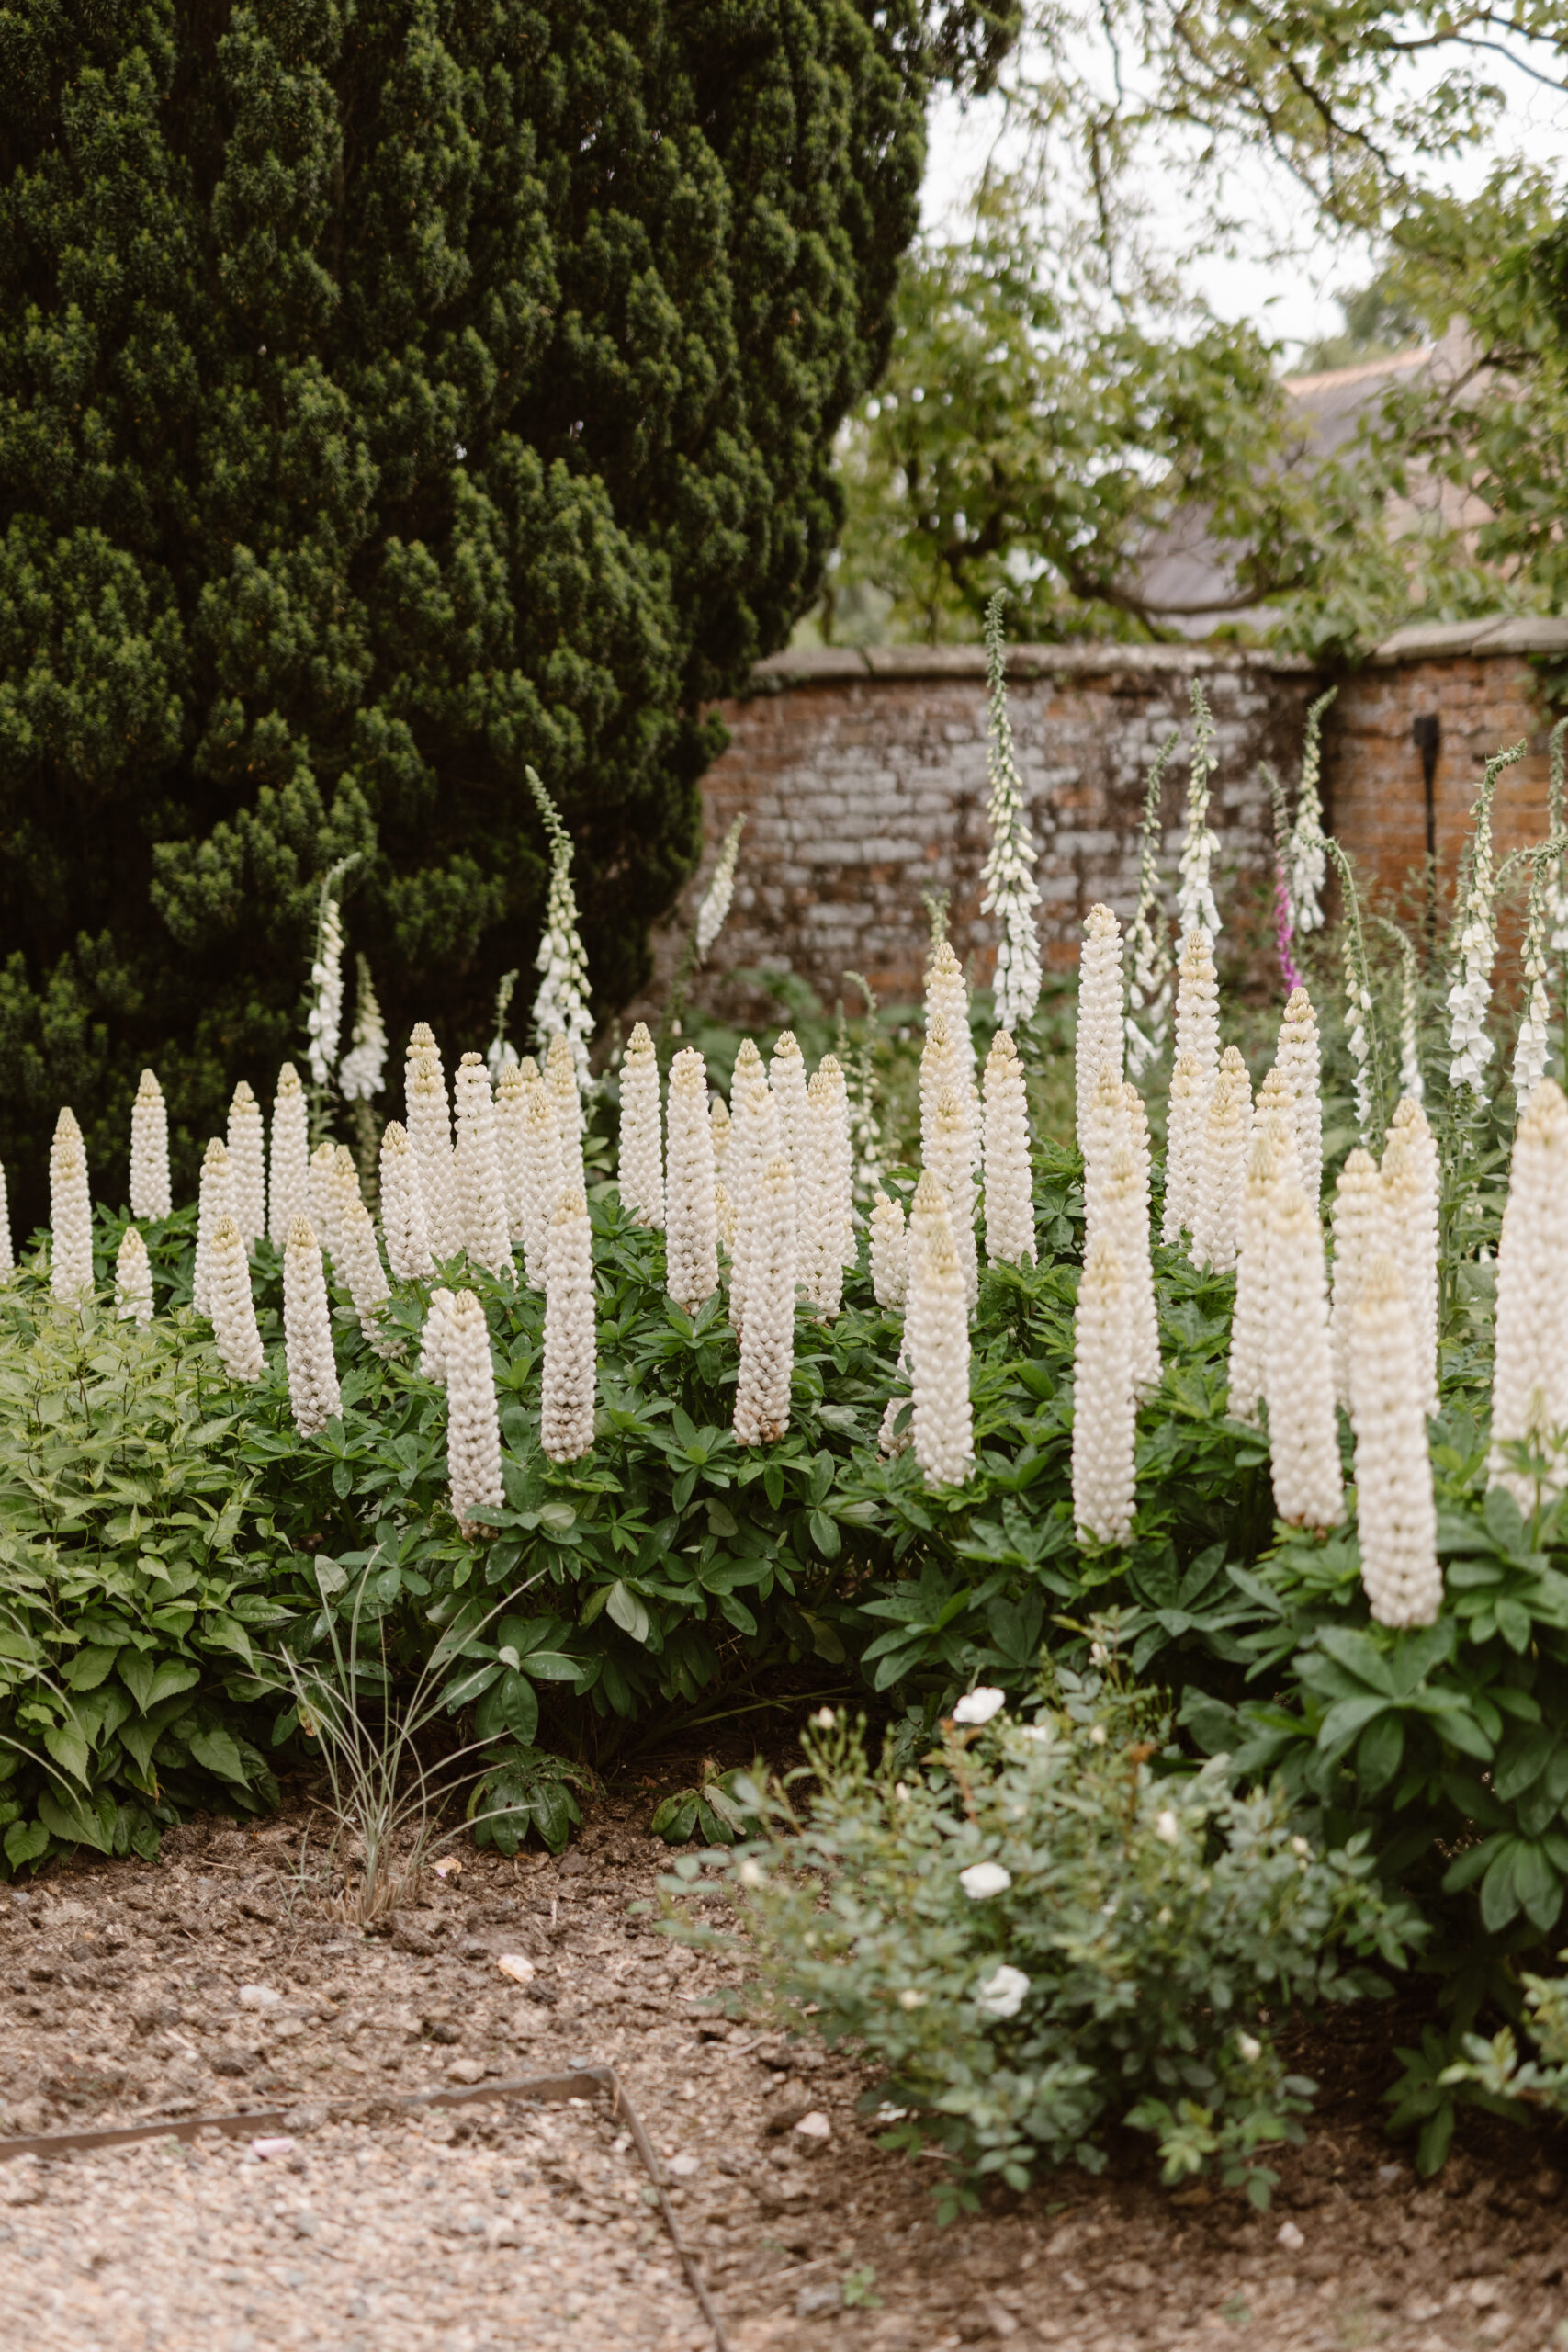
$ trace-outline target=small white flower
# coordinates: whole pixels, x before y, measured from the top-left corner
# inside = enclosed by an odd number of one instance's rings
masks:
[[[1181,1835],[1180,1825],[1177,1815],[1171,1808],[1165,1808],[1158,1815],[1156,1826],[1156,1834],[1163,1842],[1174,1847],[1179,1843]]]
[[[925,1996],[916,1988],[905,1987],[898,1996],[899,2006],[905,2010],[911,2012],[924,2005]]]
[[[1089,1735],[1090,1744],[1100,1747],[1105,1745],[1107,1736],[1104,1724],[1095,1724],[1090,1728]]]
[[[1311,1851],[1309,1841],[1303,1837],[1297,1835],[1291,1838],[1291,1850],[1300,1857],[1305,1858],[1309,1856]]]
[[[1255,2037],[1242,2031],[1237,2037],[1237,2051],[1243,2061],[1249,2065],[1255,2064],[1262,2055],[1262,2045]]]
[[[1156,1916],[1156,1924],[1162,1927],[1169,1926],[1172,1922],[1174,1915],[1169,1906],[1162,1906]]]
[[[756,1860],[749,1858],[739,1865],[737,1874],[739,1883],[750,1890],[760,1887],[765,1883],[763,1871]]]
[[[1091,1664],[1102,1669],[1110,1661],[1110,1653],[1105,1644],[1096,1641],[1091,1644],[1089,1655]]]
[[[1003,1866],[993,1861],[983,1861],[967,1867],[960,1874],[959,1882],[966,1896],[973,1901],[984,1900],[1005,1891],[1012,1884],[1011,1873]]]
[[[900,1781],[895,1784],[894,1794],[897,1801],[904,1803],[908,1801],[910,1792],[907,1784]]]
[[[982,1686],[972,1690],[960,1699],[953,1710],[953,1720],[958,1725],[979,1726],[989,1722],[1006,1704],[1006,1694],[998,1688]]]
[[[987,2014],[999,2019],[1011,2018],[1017,2014],[1030,1988],[1031,1980],[1024,1973],[1010,1965],[1001,1964],[976,1987],[976,2003]]]
[[[836,1717],[832,1709],[824,1704],[813,1716],[812,1721],[817,1727],[826,1730],[833,1728],[836,1722]]]

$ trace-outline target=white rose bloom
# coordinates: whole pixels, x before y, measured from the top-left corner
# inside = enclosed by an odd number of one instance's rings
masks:
[[[1031,1980],[1022,1971],[1007,1964],[1001,1964],[976,1987],[976,2004],[988,2015],[998,2019],[1010,2018],[1017,2014],[1030,1988]]]
[[[1156,1825],[1156,1835],[1163,1842],[1175,1848],[1180,1841],[1181,1832],[1179,1817],[1173,1809],[1166,1808],[1158,1815]]]
[[[959,1873],[959,1882],[966,1896],[973,1901],[984,1900],[1005,1892],[1013,1883],[1010,1872],[1001,1864],[991,1861],[983,1861],[969,1866]]]
[[[989,1722],[1006,1706],[1006,1694],[998,1688],[982,1686],[972,1690],[959,1700],[953,1712],[953,1723],[963,1725],[980,1726]]]

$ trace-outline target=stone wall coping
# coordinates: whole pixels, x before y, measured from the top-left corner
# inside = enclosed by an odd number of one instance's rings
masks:
[[[1429,658],[1471,654],[1495,655],[1568,652],[1568,617],[1524,616],[1495,616],[1455,623],[1415,624],[1397,630],[1377,647],[1371,658],[1375,665],[1387,665]]]

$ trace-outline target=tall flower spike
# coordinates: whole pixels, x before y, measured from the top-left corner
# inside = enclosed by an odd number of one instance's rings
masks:
[[[1271,1477],[1278,1515],[1293,1525],[1328,1529],[1343,1517],[1344,1500],[1331,1363],[1328,1310],[1320,1217],[1316,1208],[1297,1182],[1279,1186],[1269,1207],[1266,1375]]]
[[[967,1087],[976,1077],[976,1058],[970,1019],[969,990],[964,970],[950,940],[944,939],[936,945],[926,977],[926,1020],[928,1031],[933,1019],[944,1020],[964,1084]]]
[[[1178,918],[1184,938],[1201,928],[1211,942],[1219,935],[1220,922],[1211,883],[1212,858],[1220,844],[1210,827],[1211,779],[1218,764],[1213,750],[1214,728],[1201,684],[1194,679],[1190,689],[1193,728],[1184,836],[1179,860]]]
[[[1354,1308],[1372,1260],[1389,1250],[1385,1193],[1377,1166],[1365,1149],[1359,1148],[1348,1154],[1339,1171],[1331,1216],[1334,1252],[1331,1328],[1333,1379],[1337,1401],[1348,1409],[1350,1403],[1350,1345]]]
[[[1168,1098],[1166,1169],[1161,1239],[1169,1246],[1179,1246],[1185,1227],[1195,1215],[1207,1092],[1196,1055],[1181,1051],[1174,1059]]]
[[[1546,928],[1547,861],[1538,856],[1531,861],[1526,931],[1522,959],[1527,999],[1516,1043],[1513,1075],[1517,1103],[1522,1109],[1545,1074],[1548,1053],[1549,999],[1547,986]]]
[[[1373,1259],[1362,1283],[1352,1318],[1350,1376],[1361,1575],[1374,1621],[1394,1628],[1431,1624],[1440,1610],[1443,1587],[1436,1555],[1436,1510],[1426,1419],[1422,1406],[1409,1307],[1399,1272],[1387,1254]]]
[[[548,1459],[558,1462],[575,1460],[589,1453],[593,1443],[596,1381],[596,1348],[591,1228],[583,1193],[568,1190],[554,1211],[548,1238],[541,1409],[541,1446]]]
[[[942,1187],[947,1205],[952,1250],[963,1278],[964,1298],[971,1312],[978,1300],[978,1268],[973,1209],[974,1196],[968,1107],[950,1090],[940,1098],[929,1163]]]
[[[824,1055],[816,1075],[822,1077],[829,1094],[828,1148],[840,1265],[853,1269],[859,1261],[853,1212],[853,1158],[847,1080],[837,1056]]]
[[[1121,926],[1111,910],[1097,902],[1089,911],[1081,951],[1076,1046],[1077,1133],[1080,1150],[1088,1154],[1087,1132],[1091,1101],[1103,1067],[1110,1064],[1119,1085],[1123,1080],[1123,1002]]]
[[[1283,1133],[1271,1133],[1267,1126],[1253,1135],[1248,1152],[1240,1217],[1235,1302],[1232,1317],[1227,1410],[1232,1419],[1255,1424],[1266,1389],[1269,1282],[1269,1249],[1271,1203],[1285,1178],[1287,1151]]]
[[[848,1207],[834,1148],[832,1090],[820,1069],[809,1080],[804,1129],[795,1159],[796,1281],[804,1298],[824,1317],[838,1315],[842,1296],[841,1233]]]
[[[383,1132],[379,1154],[380,1207],[389,1262],[394,1278],[402,1283],[430,1276],[433,1266],[418,1172],[407,1134],[400,1123],[391,1121]]]
[[[717,1224],[712,1134],[708,1116],[706,1071],[703,1055],[688,1047],[677,1053],[671,1065],[668,1100],[668,1142],[666,1260],[668,1293],[693,1317],[718,1287]]]
[[[566,1186],[555,1100],[549,1086],[542,1082],[529,1092],[524,1125],[524,1239],[525,1280],[532,1289],[543,1291],[547,1286],[549,1224]]]
[[[710,1129],[712,1136],[716,1178],[723,1178],[731,1131],[730,1113],[722,1097],[714,1095],[709,1113]]]
[[[51,1245],[51,1295],[57,1303],[78,1303],[92,1295],[91,1206],[85,1148],[79,1124],[68,1107],[59,1113],[50,1157]]]
[[[496,1146],[506,1205],[509,1243],[514,1247],[524,1242],[527,1220],[525,1129],[528,1102],[542,1085],[531,1057],[520,1062],[503,1063],[497,1080],[494,1110]]]
[[[1203,1131],[1190,1255],[1195,1265],[1219,1272],[1232,1271],[1236,1262],[1242,1200],[1251,1126],[1250,1084],[1237,1053],[1235,1067],[1222,1067],[1213,1089]],[[1236,1049],[1228,1048],[1226,1061]]]
[[[1304,986],[1291,992],[1280,1028],[1276,1066],[1292,1090],[1301,1186],[1310,1202],[1318,1202],[1322,1188],[1322,1136],[1321,1053],[1315,1015]]]
[[[919,1241],[909,1268],[908,1317],[913,1329],[911,1438],[928,1487],[962,1483],[969,1475],[974,1460],[967,1300],[962,1260],[949,1218],[939,1215],[930,1234]]]
[[[309,1156],[307,1102],[298,1073],[290,1062],[280,1068],[273,1111],[268,1197],[270,1238],[280,1252],[284,1250],[295,1217],[309,1215]]]
[[[1543,1487],[1548,1498],[1562,1491],[1565,1466],[1554,1445],[1568,1427],[1568,1318],[1562,1312],[1568,1291],[1568,1103],[1554,1080],[1543,1080],[1517,1125],[1508,1193],[1498,1250],[1489,1483],[1505,1487],[1527,1514],[1537,1507],[1533,1481],[1508,1461],[1506,1448],[1522,1442],[1554,1464]]]
[[[433,1290],[422,1338],[417,1367],[420,1376],[439,1383],[446,1382],[447,1367],[447,1340],[454,1295],[447,1287],[438,1286]]]
[[[912,1376],[916,1338],[915,1272],[920,1251],[939,1224],[947,1224],[948,1207],[942,1187],[929,1167],[920,1173],[911,1203],[906,1237],[906,1289],[904,1334],[897,1368]],[[888,1399],[879,1437],[879,1448],[886,1456],[904,1452],[912,1442],[908,1419],[900,1430],[895,1426],[911,1401],[897,1395]]]
[[[563,1189],[587,1192],[582,1149],[583,1128],[582,1098],[576,1064],[570,1043],[563,1034],[558,1034],[550,1040],[544,1074],[557,1118],[561,1162]]]
[[[935,1125],[937,1106],[944,1091],[958,1091],[960,1081],[958,1057],[944,1015],[935,1014],[928,1020],[926,1039],[922,1051],[919,1070],[920,1150],[922,1161],[929,1161]]]
[[[1380,916],[1380,927],[1390,936],[1399,954],[1401,965],[1399,1023],[1399,1085],[1402,1095],[1419,1102],[1424,1097],[1424,1079],[1421,1063],[1419,981],[1416,955],[1413,944],[1398,925]]]
[[[0,1280],[7,1279],[15,1272],[16,1265],[11,1228],[6,1183],[4,1167],[0,1164]]]
[[[745,1244],[748,1275],[744,1324],[741,1329],[733,1427],[737,1442],[745,1445],[773,1442],[784,1435],[789,1425],[794,1351],[795,1295],[796,1283],[795,1182],[788,1159],[775,1148],[761,1168],[753,1189],[749,1235]]]
[[[1438,1411],[1438,1204],[1416,1136],[1408,1128],[1391,1128],[1381,1170],[1386,1225],[1385,1247],[1401,1272],[1412,1314],[1412,1330],[1425,1409],[1429,1417]]]
[[[803,1057],[794,1033],[785,1029],[779,1035],[769,1065],[769,1082],[776,1101],[783,1148],[790,1159],[797,1183],[796,1208],[799,1216],[807,1111],[807,1077]]]
[[[406,1066],[407,1131],[417,1166],[430,1250],[437,1263],[454,1257],[461,1242],[449,1110],[441,1061],[434,1044],[413,1051],[411,1038],[411,1057]]]
[[[356,1006],[349,1052],[344,1057],[339,1070],[339,1087],[345,1102],[370,1101],[384,1091],[388,1037],[367,957],[361,953],[356,957]]]
[[[336,1060],[343,1006],[342,964],[344,943],[340,902],[335,893],[344,873],[355,860],[351,857],[335,864],[323,880],[319,901],[316,952],[311,969],[312,1001],[308,1018],[308,1053],[312,1084],[320,1090],[331,1083]]]
[[[750,1257],[756,1216],[756,1203],[764,1169],[783,1152],[776,1104],[765,1081],[759,1077],[740,1099],[739,1131],[729,1154],[733,1179],[730,1188],[736,1224],[730,1272],[729,1319],[736,1331],[742,1331],[748,1306]],[[794,1215],[794,1192],[791,1186],[791,1211]]]
[[[483,1305],[472,1291],[463,1288],[453,1295],[446,1327],[446,1375],[448,1407],[447,1456],[451,1508],[462,1535],[472,1542],[488,1532],[473,1521],[477,1510],[500,1510],[504,1502],[497,1402],[490,1336]]]
[[[1523,740],[1508,752],[1487,760],[1482,786],[1472,810],[1472,831],[1466,851],[1455,917],[1455,973],[1447,997],[1450,1013],[1450,1086],[1469,1085],[1479,1102],[1484,1095],[1484,1070],[1495,1048],[1486,1026],[1491,1002],[1491,977],[1496,948],[1495,905],[1496,888],[1493,850],[1492,810],[1498,774],[1523,757],[1528,746]]]
[[[535,962],[541,978],[532,1013],[536,1042],[553,1044],[557,1035],[566,1038],[579,1096],[592,1092],[588,1057],[593,1024],[588,1006],[587,960],[578,927],[579,914],[571,876],[573,844],[550,797],[532,766],[524,773],[546,829],[551,851],[551,876],[544,925]],[[572,1143],[581,1139],[569,1136],[562,1125],[570,1159]]]
[[[1156,1386],[1160,1377],[1157,1313],[1150,1255],[1147,1143],[1140,1153],[1131,1130],[1112,1156],[1101,1204],[1101,1231],[1113,1248],[1123,1271],[1129,1327],[1128,1342],[1132,1374],[1136,1389]]]
[[[130,1203],[132,1216],[158,1221],[171,1215],[172,1204],[166,1104],[156,1076],[151,1069],[143,1069],[132,1107],[130,1176]]]
[[[248,1250],[266,1231],[265,1195],[265,1141],[262,1111],[249,1084],[241,1080],[235,1089],[229,1111],[227,1142],[234,1184],[236,1226]]]
[[[365,1336],[378,1353],[387,1356],[400,1352],[400,1342],[394,1330],[389,1330],[382,1312],[390,1295],[371,1216],[357,1191],[344,1201],[340,1210],[339,1231],[342,1272]]]
[[[871,1279],[874,1302],[886,1313],[902,1309],[906,1297],[908,1272],[906,1223],[902,1206],[878,1188],[871,1212],[869,1250]]]
[[[1166,770],[1180,739],[1174,730],[1155,758],[1146,781],[1141,837],[1138,899],[1127,940],[1132,957],[1126,1024],[1128,1074],[1136,1079],[1165,1047],[1170,1012],[1172,960],[1159,874],[1161,800]]]
[[[1173,1080],[1168,1121],[1168,1171],[1164,1238],[1175,1243],[1182,1230],[1190,1228],[1195,1213],[1203,1128],[1219,1060],[1217,978],[1208,935],[1200,929],[1184,935],[1179,969],[1175,1043],[1177,1063],[1190,1056],[1190,1085],[1179,1095]]]
[[[206,1148],[199,1182],[197,1243],[194,1261],[192,1303],[197,1314],[210,1317],[210,1255],[212,1237],[220,1219],[226,1216],[236,1221],[232,1171],[227,1149],[221,1139],[211,1138]]]
[[[342,1252],[344,1221],[350,1206],[363,1201],[358,1169],[353,1153],[347,1146],[340,1144],[333,1148],[330,1193],[331,1205],[329,1215],[333,1238],[332,1246],[334,1257]]]
[[[284,1309],[286,1357],[291,1408],[297,1428],[303,1436],[316,1435],[341,1408],[341,1397],[333,1348],[330,1313],[320,1244],[309,1219],[296,1217],[286,1243],[284,1272]]]
[[[1134,1508],[1135,1406],[1131,1356],[1129,1304],[1125,1276],[1120,1259],[1108,1238],[1090,1241],[1080,1279],[1075,1317],[1074,1415],[1071,1461],[1073,1512],[1076,1527],[1096,1542],[1122,1544],[1129,1541]]]
[[[634,1028],[620,1069],[620,1102],[619,1189],[623,1206],[641,1224],[659,1231],[664,1226],[664,1194],[660,1073],[653,1040],[645,1023],[639,1021]]]
[[[1123,1080],[1119,1078],[1116,1065],[1108,1059],[1101,1066],[1083,1125],[1084,1189],[1087,1231],[1091,1236],[1098,1227],[1104,1190],[1114,1154],[1127,1138],[1127,1110]]]
[[[699,966],[705,961],[727,919],[733,900],[739,842],[746,820],[744,814],[736,818],[730,825],[707,888],[698,907],[694,933],[694,958]]]
[[[1025,1081],[1012,1039],[1006,1030],[998,1030],[987,1057],[984,1084],[984,1198],[987,1263],[1034,1264],[1037,1260]]]
[[[454,1162],[463,1244],[470,1262],[499,1277],[512,1263],[507,1204],[498,1150],[490,1076],[482,1057],[472,1053],[463,1056],[456,1079],[457,1143]]]
[[[126,1227],[117,1255],[116,1271],[117,1312],[119,1319],[133,1319],[141,1326],[149,1325],[153,1310],[151,1268],[145,1245],[136,1226]]]
[[[1286,867],[1295,931],[1303,934],[1323,926],[1322,895],[1326,875],[1326,854],[1319,786],[1322,719],[1337,689],[1331,688],[1314,702],[1307,711],[1295,820],[1288,840]]]
[[[987,666],[989,798],[987,815],[991,843],[982,872],[981,912],[995,915],[1000,929],[993,982],[994,1005],[998,1024],[1016,1036],[1036,1012],[1042,979],[1036,912],[1040,894],[1032,871],[1037,856],[1015,757],[1006,687],[1005,647],[1002,629],[1003,592],[997,592],[987,607],[985,633]]]
[[[335,1173],[335,1151],[330,1141],[323,1140],[310,1156],[309,1166],[309,1218],[328,1258],[335,1254],[336,1209],[334,1190]]]
[[[718,1240],[725,1250],[732,1256],[736,1239],[736,1219],[733,1200],[723,1180],[716,1178],[715,1194],[716,1223]]]
[[[265,1369],[265,1358],[255,1316],[245,1242],[234,1218],[226,1215],[218,1219],[211,1237],[208,1270],[210,1315],[216,1344],[230,1379],[249,1384],[260,1378]]]

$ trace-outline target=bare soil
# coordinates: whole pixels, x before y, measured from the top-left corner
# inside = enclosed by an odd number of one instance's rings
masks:
[[[717,2014],[739,1969],[674,1946],[642,1915],[667,1853],[648,1836],[646,1794],[611,1799],[562,1862],[464,1854],[457,1877],[424,1876],[390,1932],[368,1937],[336,1921],[297,1882],[300,1813],[251,1832],[199,1822],[174,1834],[159,1864],[84,1862],[0,1898],[0,2132],[11,2135],[267,2106],[289,2110],[282,2147],[207,2139],[0,2164],[0,2340],[38,2351],[165,2346],[226,2352],[331,2344],[336,2352],[695,2349],[711,2343],[625,2132],[599,2102],[547,2109],[497,2105],[412,2116],[389,2109],[387,2094],[556,2071],[577,2057],[614,2063],[673,2177],[681,2229],[699,2249],[734,2352],[839,2344],[916,2352],[975,2344],[1093,2352],[1236,2344],[1256,2352],[1447,2352],[1568,2346],[1568,2204],[1562,2144],[1483,2122],[1435,2185],[1421,2187],[1380,2127],[1390,2042],[1416,2035],[1419,2017],[1361,2010],[1330,2020],[1295,2054],[1324,2086],[1315,2125],[1266,2216],[1224,2191],[1160,2189],[1141,2143],[1117,2148],[1100,2179],[1073,2173],[939,2231],[922,2168],[880,2152],[856,2106],[867,2080],[852,2063]],[[536,1974],[519,1986],[498,1965],[506,1953],[530,1959]]]

